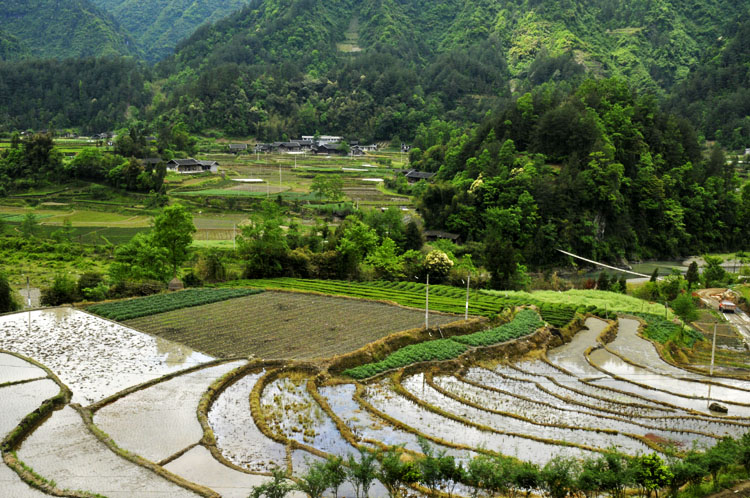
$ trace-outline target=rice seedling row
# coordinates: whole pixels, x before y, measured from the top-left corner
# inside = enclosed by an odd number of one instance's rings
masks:
[[[675,442],[679,446],[690,446],[694,440],[707,445],[715,443],[713,438],[694,433],[685,433],[681,431],[670,431],[658,428],[653,425],[637,424],[640,421],[584,409],[579,406],[563,402],[556,406],[551,404],[480,388],[463,382],[452,376],[441,376],[434,379],[436,385],[458,397],[474,404],[484,406],[491,410],[513,413],[526,418],[543,423],[560,426],[573,426],[596,430],[611,430],[643,436],[654,434],[663,440]]]

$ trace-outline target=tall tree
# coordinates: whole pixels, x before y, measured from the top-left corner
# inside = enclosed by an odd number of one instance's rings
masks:
[[[193,221],[192,215],[186,208],[179,204],[165,207],[162,212],[154,218],[154,229],[152,235],[154,244],[167,250],[168,260],[171,266],[173,276],[176,276],[178,267],[187,259],[189,246],[192,242],[192,235],[196,230]]]

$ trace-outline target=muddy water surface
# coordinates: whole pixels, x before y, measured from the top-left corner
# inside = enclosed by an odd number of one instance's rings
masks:
[[[155,497],[170,498],[196,497],[197,495],[166,480],[146,469],[138,466],[118,456],[112,452],[89,432],[78,413],[69,406],[55,412],[48,420],[25,440],[18,452],[19,458],[45,478],[53,480],[62,488],[88,491],[101,494],[110,498],[151,498]]]
[[[286,450],[284,446],[266,437],[257,427],[250,411],[249,397],[255,383],[266,372],[261,372],[245,376],[226,389],[215,401],[208,414],[208,420],[217,440],[217,447],[224,457],[234,464],[246,469],[256,471],[269,471],[279,465],[286,457]]]
[[[46,377],[47,375],[44,370],[24,360],[10,354],[0,353],[0,385],[2,384]]]
[[[0,461],[0,491],[4,494],[1,496],[16,498],[48,498],[48,495],[31,487],[24,483],[16,473],[4,464],[4,462]]]
[[[0,388],[0,440],[17,426],[24,417],[39,407],[43,401],[52,397],[58,394],[60,390],[59,386],[54,382],[48,379],[45,379],[36,381],[8,386]]]
[[[216,461],[208,450],[202,446],[196,446],[177,459],[165,466],[166,469],[192,482],[209,488],[221,494],[222,498],[246,498],[251,494],[253,487],[261,485],[271,480],[269,477],[243,473],[226,466]]]
[[[46,310],[32,311],[30,331],[28,324],[29,313],[19,313],[0,317],[0,348],[26,355],[50,368],[73,392],[73,401],[86,405],[116,393],[126,388],[213,359],[205,354],[194,352],[187,354],[183,346],[167,347],[163,341],[120,325],[71,308],[56,308]],[[175,349],[180,350],[179,354],[175,355]]]
[[[154,462],[158,462],[199,441],[204,434],[197,418],[196,411],[202,395],[215,380],[228,372],[245,364],[245,361],[228,363],[179,376],[124,397],[96,412],[94,422],[115,440],[118,446]]]
[[[595,376],[601,374],[586,362],[584,355],[586,349],[597,344],[597,339],[601,332],[607,327],[608,323],[602,319],[590,317],[586,319],[585,324],[586,328],[580,331],[574,336],[572,341],[557,348],[551,350],[547,352],[548,359],[554,364],[578,376]]]

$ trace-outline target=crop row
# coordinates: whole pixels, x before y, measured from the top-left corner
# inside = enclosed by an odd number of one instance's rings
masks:
[[[417,282],[402,282],[376,281],[363,283],[331,280],[317,280],[286,278],[239,281],[237,285],[249,285],[273,289],[285,289],[318,292],[326,294],[390,301],[407,307],[423,308],[425,304],[425,285]],[[506,297],[499,293],[492,295],[483,292],[471,291],[469,298],[469,313],[473,315],[492,316],[506,309],[518,306],[537,305],[544,320],[557,327],[563,327],[573,319],[576,313],[598,312],[596,306],[573,306],[562,303],[549,303],[527,296],[515,295]],[[462,288],[440,285],[430,286],[429,304],[430,310],[461,315],[465,310],[466,300],[466,291]]]
[[[704,339],[703,335],[699,332],[690,327],[686,326],[683,331],[682,326],[664,318],[659,315],[640,313],[633,313],[645,320],[647,324],[643,331],[644,336],[659,343],[663,344],[670,340],[681,343],[683,343],[691,349],[696,342]]]
[[[495,328],[453,338],[453,340],[467,345],[476,347],[487,346],[518,338],[531,333],[537,329],[544,325],[539,316],[534,310],[523,310],[517,313],[513,321]]]
[[[189,289],[180,292],[161,294],[108,303],[99,304],[89,307],[88,311],[109,319],[121,321],[142,317],[179,309],[212,303],[259,293],[264,291],[258,289]]]
[[[359,366],[351,369],[345,370],[343,374],[356,379],[364,379],[390,369],[403,367],[418,362],[447,360],[456,358],[467,350],[469,346],[487,346],[528,335],[544,324],[534,310],[521,310],[511,322],[495,328],[449,339],[439,339],[406,346],[387,356],[384,360]]]

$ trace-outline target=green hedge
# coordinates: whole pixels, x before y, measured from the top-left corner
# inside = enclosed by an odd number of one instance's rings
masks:
[[[260,289],[226,289],[190,289],[178,292],[141,297],[117,302],[99,304],[89,307],[88,311],[109,319],[120,321],[132,319],[184,308],[202,305],[255,294],[264,292]]]

